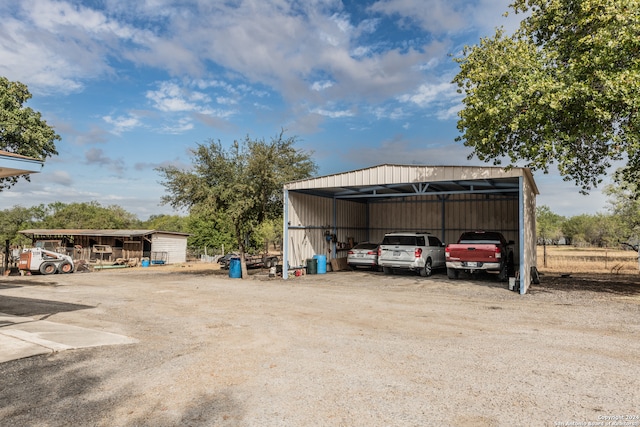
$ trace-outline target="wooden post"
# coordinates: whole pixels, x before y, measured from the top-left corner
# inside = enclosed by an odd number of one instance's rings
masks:
[[[3,269],[2,273],[4,274],[8,272],[9,270],[9,245],[10,241],[8,238],[5,242],[5,254],[3,262]]]

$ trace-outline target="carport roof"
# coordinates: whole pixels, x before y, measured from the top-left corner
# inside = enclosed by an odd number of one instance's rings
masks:
[[[526,168],[515,168],[460,166],[440,166],[383,164],[378,166],[341,173],[291,182],[285,185],[286,190],[313,194],[319,196],[344,199],[400,197],[419,195],[474,194],[502,193],[511,194],[519,192],[519,178],[523,177],[529,181],[535,194],[539,194],[530,170]]]
[[[125,237],[144,236],[154,234],[168,234],[182,236],[191,236],[187,233],[153,230],[138,230],[104,229],[28,229],[19,231],[19,233],[26,235],[30,235],[34,237],[71,236],[90,236],[113,237]]]
[[[3,178],[41,172],[40,171],[44,164],[44,162],[37,159],[24,156],[8,152],[4,150],[0,150],[0,178]]]

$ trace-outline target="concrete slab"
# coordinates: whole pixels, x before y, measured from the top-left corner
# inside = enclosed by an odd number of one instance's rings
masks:
[[[0,332],[0,363],[2,363],[10,361],[52,352],[52,350],[23,340],[4,335]]]
[[[26,317],[13,316],[0,313],[0,363],[27,357],[72,349],[112,345],[132,344],[138,342],[136,339],[121,335],[53,322]]]

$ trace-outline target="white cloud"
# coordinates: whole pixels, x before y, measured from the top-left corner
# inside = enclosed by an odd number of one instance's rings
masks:
[[[312,84],[311,87],[312,90],[320,92],[333,86],[333,82],[326,80],[324,81],[317,81]]]
[[[311,110],[311,112],[319,115],[331,118],[337,118],[354,117],[354,112],[347,110],[330,110],[319,108]]]
[[[180,118],[176,123],[172,124],[166,124],[162,129],[163,132],[174,134],[177,134],[185,132],[194,128],[193,121],[189,118]]]
[[[124,116],[112,117],[108,115],[103,117],[103,120],[107,123],[113,126],[113,133],[119,135],[125,131],[129,131],[141,125],[141,123],[138,117],[131,115],[127,117]]]
[[[448,120],[457,117],[458,113],[463,109],[463,105],[461,102],[447,109],[439,110],[437,111],[436,116],[439,120]]]
[[[108,17],[102,12],[83,6],[73,5],[69,2],[49,0],[25,0],[13,8],[0,6],[0,13],[3,23],[0,33],[0,55],[3,59],[0,65],[0,74],[27,84],[32,92],[42,94],[78,92],[84,88],[84,80],[114,73],[108,62],[108,56],[120,50],[122,43],[133,43],[147,42],[152,36],[147,30],[140,30],[118,22]]]
[[[354,104],[383,102],[415,87],[425,80],[424,70],[435,68],[450,46],[437,35],[408,49],[406,45],[393,46],[380,31],[380,16],[350,14],[339,0],[257,2],[242,0],[230,3],[214,2],[196,2],[184,4],[160,0],[130,3],[126,7],[117,2],[106,2],[101,10],[73,4],[69,1],[27,0],[17,8],[22,19],[10,17],[2,22],[8,37],[0,38],[1,71],[10,76],[24,75],[41,90],[82,91],[85,80],[106,74],[119,78],[111,67],[111,58],[130,61],[140,67],[151,67],[194,80],[189,91],[173,83],[163,83],[159,89],[148,91],[146,95],[161,112],[199,112],[207,102],[206,88],[220,88],[228,93],[214,95],[227,106],[240,94],[228,82],[229,76],[273,89],[290,104],[314,102],[318,105],[345,98]],[[443,24],[427,30],[447,32],[462,13],[457,0],[447,2],[433,1],[427,7],[416,1],[390,0],[376,3],[368,10],[373,13],[420,17],[427,11],[433,19],[444,18]],[[217,78],[207,78],[209,64],[217,64],[225,71]],[[316,75],[328,76],[308,86]]]
[[[54,183],[68,187],[68,186],[72,185],[73,181],[71,174],[67,171],[56,170],[50,173],[50,177],[49,182]]]
[[[457,96],[457,92],[452,84],[442,82],[444,83],[430,84],[426,83],[419,86],[417,90],[412,94],[407,94],[403,95],[398,98],[401,102],[410,102],[424,108],[429,106],[435,102],[439,102],[444,98],[453,98]]]
[[[208,96],[202,93],[196,92],[191,92],[175,83],[171,82],[161,82],[158,90],[154,91],[148,91],[145,96],[153,102],[155,107],[160,110],[166,112],[180,112],[197,111],[201,109],[197,102],[205,102],[209,101]]]
[[[391,108],[381,107],[377,107],[371,110],[372,114],[379,120],[383,119],[398,120],[406,118],[408,114],[400,107]]]
[[[501,25],[510,26],[510,21],[502,18],[502,14],[508,10],[508,6],[513,0],[481,0],[477,1],[459,0],[426,0],[422,1],[406,0],[380,0],[370,6],[369,10],[387,15],[398,19],[403,22],[416,24],[426,31],[432,32],[438,35],[450,33],[465,32],[474,29],[484,35],[488,32],[492,32],[495,27]]]
[[[113,158],[106,154],[104,150],[95,147],[90,149],[85,152],[85,160],[88,165],[92,165],[103,166],[108,168],[116,173],[121,176],[124,171],[124,162],[120,159]]]

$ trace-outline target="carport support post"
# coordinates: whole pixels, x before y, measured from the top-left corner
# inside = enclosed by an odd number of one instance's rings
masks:
[[[525,274],[527,265],[525,253],[525,240],[527,233],[525,233],[525,222],[524,218],[525,214],[524,197],[524,177],[520,175],[519,180],[518,202],[519,210],[519,230],[520,272],[520,294],[524,295],[529,285],[524,280],[529,278],[529,274]]]
[[[334,196],[333,198],[332,206],[333,212],[333,228],[332,226],[333,231],[333,235],[336,236],[336,239],[332,239],[331,258],[337,258],[337,251],[336,244],[333,240],[337,240],[337,200]]]
[[[438,196],[441,202],[441,240],[442,242],[446,242],[445,238],[446,228],[446,202],[449,198],[449,194],[445,196]]]
[[[282,276],[283,280],[288,279],[288,274],[289,234],[289,219],[288,210],[289,204],[288,191],[285,187],[283,190],[283,240],[282,244],[283,254],[283,261]]]

